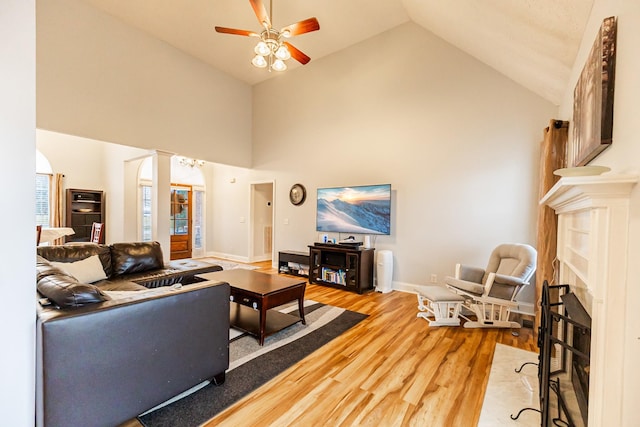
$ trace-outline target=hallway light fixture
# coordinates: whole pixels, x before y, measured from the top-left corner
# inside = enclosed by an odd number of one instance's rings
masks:
[[[202,160],[189,158],[181,156],[179,156],[179,164],[183,166],[194,167],[203,167],[206,161]]]

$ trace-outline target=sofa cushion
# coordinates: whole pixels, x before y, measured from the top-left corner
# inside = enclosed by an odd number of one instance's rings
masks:
[[[98,255],[94,255],[87,258],[73,262],[59,262],[51,261],[51,265],[56,267],[75,278],[81,283],[91,283],[107,279],[107,277],[104,271]]]
[[[149,289],[144,286],[131,281],[125,280],[106,280],[92,284],[96,286],[103,292],[110,291],[145,291]]]
[[[77,245],[42,246],[37,246],[37,254],[42,257],[50,261],[59,262],[72,262],[84,259],[94,255],[98,255],[103,267],[106,276],[109,277],[113,274],[112,269],[111,254],[109,246],[105,245],[91,244],[81,244]]]
[[[137,273],[164,268],[163,256],[159,242],[132,242],[130,243],[115,243],[111,245],[111,260],[113,272],[113,277],[115,277],[127,274]]]

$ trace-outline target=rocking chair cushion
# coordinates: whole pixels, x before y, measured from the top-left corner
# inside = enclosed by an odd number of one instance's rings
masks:
[[[436,302],[445,302],[464,301],[464,298],[461,296],[452,292],[446,288],[441,286],[424,286],[420,288],[419,294],[425,296],[429,301]]]
[[[483,284],[475,283],[469,281],[453,278],[455,277],[447,276],[445,279],[445,283],[473,294],[479,295],[483,294],[485,288]]]
[[[477,267],[460,264],[460,275],[459,279],[466,281],[477,283],[483,283],[482,279],[485,273],[484,269]]]

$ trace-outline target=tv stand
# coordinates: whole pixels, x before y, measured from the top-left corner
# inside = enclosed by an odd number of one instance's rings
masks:
[[[278,265],[279,263],[278,269],[279,273],[284,273],[292,275],[306,277],[308,276],[309,262],[309,253],[289,250],[279,251]]]
[[[374,249],[370,248],[353,247],[346,245],[317,243],[310,246],[310,254],[309,279],[310,283],[324,285],[356,292],[360,294],[373,289],[373,279]]]

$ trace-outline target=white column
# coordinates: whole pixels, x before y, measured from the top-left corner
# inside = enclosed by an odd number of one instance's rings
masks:
[[[3,153],[0,163],[0,179],[3,183],[3,202],[0,217],[3,227],[2,273],[0,273],[0,292],[10,298],[10,303],[4,304],[0,314],[0,335],[3,345],[0,367],[0,412],[3,425],[34,426],[35,392],[35,261],[35,135],[36,121],[35,0],[2,0],[0,7],[0,101],[0,143]]]
[[[155,150],[152,156],[152,192],[151,196],[152,206],[152,236],[153,240],[158,241],[161,245],[165,262],[169,261],[170,255],[170,228],[169,224],[170,214],[171,170],[171,158],[175,153],[159,150]]]

